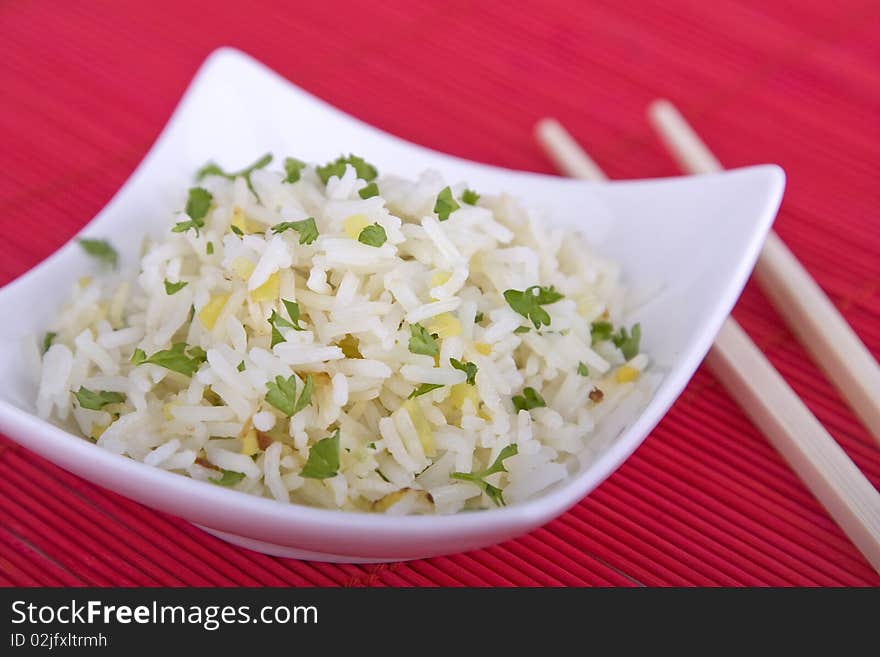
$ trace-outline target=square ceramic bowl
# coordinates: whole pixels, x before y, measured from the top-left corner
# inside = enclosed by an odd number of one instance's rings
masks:
[[[175,190],[209,159],[231,166],[250,161],[266,151],[321,162],[352,151],[363,156],[385,171],[409,176],[428,167],[440,171],[449,182],[465,181],[485,193],[507,191],[546,211],[549,221],[581,227],[600,252],[617,260],[632,287],[656,290],[656,295],[630,318],[643,325],[643,347],[664,377],[649,403],[614,439],[585,453],[578,472],[531,501],[498,509],[447,516],[382,516],[287,505],[194,480],[113,454],[36,417],[34,369],[21,346],[27,337],[41,334],[69,293],[69,281],[91,272],[92,264],[73,241],[0,292],[0,396],[0,430],[18,443],[78,475],[149,506],[182,517],[233,543],[275,555],[331,561],[385,561],[424,557],[467,550],[503,541],[534,529],[578,502],[620,465],[645,438],[689,381],[745,284],[781,200],[785,174],[775,165],[762,165],[708,176],[599,184],[502,169],[462,160],[407,143],[347,116],[301,90],[242,53],[224,48],[213,53],[201,68],[157,142],[114,198],[82,231],[89,237],[111,237],[125,265],[134,266],[142,236],[163,230]]]

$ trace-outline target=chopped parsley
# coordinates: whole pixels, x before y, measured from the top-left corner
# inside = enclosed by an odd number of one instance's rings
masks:
[[[240,237],[243,237],[244,234],[242,230],[236,225],[232,224],[230,227],[231,232]]]
[[[590,331],[591,335],[591,346],[594,346],[600,342],[610,340],[613,333],[613,326],[610,322],[598,321],[599,322],[592,322]]]
[[[577,368],[577,374],[584,377],[589,377],[589,371],[587,365],[580,361]]]
[[[190,219],[189,221],[185,221],[177,222],[172,229],[172,232],[179,233],[185,232],[190,229],[194,229],[198,236],[199,229],[205,226],[205,218],[210,209],[213,199],[211,193],[200,187],[194,187],[189,189],[188,198],[185,209],[185,212]]]
[[[299,331],[305,330],[299,323],[300,312],[298,304],[295,302],[281,299],[290,317],[290,321],[284,318],[273,309],[272,313],[268,319],[269,323],[272,327],[271,347],[274,347],[278,343],[286,341],[278,328],[290,328]]]
[[[79,238],[78,242],[82,249],[90,256],[103,263],[115,268],[118,263],[118,253],[108,241],[99,239],[85,238]]]
[[[641,331],[640,324],[636,323],[631,330],[631,334],[627,332],[626,327],[620,327],[617,333],[611,336],[612,341],[620,350],[627,361],[633,358],[639,353],[639,345],[641,337]]]
[[[516,334],[521,334],[526,333],[530,331],[530,328],[527,326],[521,326],[516,328],[513,332]]]
[[[185,342],[174,343],[170,349],[159,351],[148,357],[142,349],[135,349],[130,362],[137,366],[145,363],[157,365],[178,373],[191,377],[206,360],[206,352],[200,347],[196,346],[189,348]]]
[[[339,437],[340,431],[338,427],[332,435],[319,441],[310,448],[307,462],[300,473],[302,478],[325,479],[335,477],[340,466],[339,457]]]
[[[286,174],[283,182],[294,183],[300,181],[302,170],[307,166],[306,163],[292,157],[287,157],[284,161],[284,167]]]
[[[208,241],[206,245],[206,253],[209,255],[213,255],[214,251],[214,247],[213,242]]]
[[[440,221],[448,220],[449,217],[452,212],[460,208],[460,205],[457,203],[452,194],[451,188],[447,185],[438,195],[433,210],[437,214]]]
[[[271,227],[272,232],[277,234],[285,231],[291,229],[299,233],[299,244],[311,244],[316,240],[319,234],[314,217],[308,217],[299,221],[288,221],[279,223]]]
[[[165,290],[167,295],[172,295],[179,291],[187,286],[188,282],[184,281],[180,281],[173,283],[165,279],[164,284]]]
[[[550,316],[541,306],[554,303],[562,299],[563,295],[557,292],[553,286],[546,287],[536,285],[527,288],[523,291],[508,289],[502,295],[514,311],[532,321],[534,326],[537,330],[543,325],[549,326],[551,322]]]
[[[374,182],[370,182],[358,192],[359,196],[363,199],[367,199],[379,195],[379,190],[377,184]]]
[[[238,177],[243,177],[245,180],[249,189],[259,201],[260,199],[252,184],[251,176],[254,171],[266,167],[272,161],[273,157],[271,153],[267,153],[249,166],[239,171],[233,172],[226,172],[214,162],[209,162],[198,171],[195,178],[199,181],[208,176],[214,175],[223,177],[229,180],[234,180]]]
[[[461,197],[462,202],[471,205],[476,205],[480,197],[478,193],[473,190],[469,189],[465,189],[462,194]]]
[[[439,347],[435,339],[436,336],[429,333],[424,327],[417,323],[410,325],[411,336],[408,344],[410,352],[430,356],[437,356],[439,353]]]
[[[512,398],[513,405],[518,413],[521,410],[530,410],[541,407],[546,407],[546,402],[534,388],[530,387],[524,387],[522,395],[517,395]]]
[[[80,385],[78,392],[74,393],[81,407],[90,410],[100,410],[105,406],[110,404],[123,403],[126,398],[124,394],[118,392],[100,391],[92,391]]]
[[[407,398],[411,399],[418,397],[439,388],[443,387],[443,384],[423,383],[417,387]]]
[[[243,360],[238,364],[237,369],[237,371],[241,372],[245,370],[246,368],[244,360]]]
[[[296,378],[293,374],[286,380],[278,374],[274,380],[266,383],[267,389],[266,402],[278,409],[290,418],[310,404],[313,386],[312,375],[307,375],[303,388],[298,398],[296,394]]]
[[[483,321],[485,316],[483,312],[482,311],[478,311],[475,316],[474,321],[474,323],[479,323]]]
[[[361,158],[352,154],[347,157],[341,156],[335,160],[324,165],[316,167],[316,172],[322,182],[326,185],[332,175],[341,178],[344,174],[348,164],[354,167],[357,177],[368,182],[372,181],[378,176],[378,172],[376,168]]]
[[[226,487],[230,487],[240,482],[245,477],[244,473],[237,472],[229,470],[221,470],[222,476],[217,479],[211,479],[212,483]]]
[[[450,358],[450,363],[454,369],[460,370],[466,373],[466,384],[475,385],[475,377],[478,371],[478,367],[475,363],[466,361],[463,362],[453,358]]]
[[[486,480],[487,477],[493,474],[507,471],[503,463],[504,460],[519,453],[516,445],[508,445],[503,448],[489,468],[478,472],[467,473],[459,472],[452,472],[450,475],[451,478],[469,482],[477,486],[494,502],[496,506],[501,506],[505,505],[501,489],[490,484]]]
[[[373,224],[365,227],[361,232],[358,238],[358,241],[369,246],[380,247],[386,242],[387,236],[383,227],[377,223],[373,223]]]
[[[44,337],[42,344],[42,353],[45,354],[49,349],[53,343],[58,334],[55,332],[47,332]]]

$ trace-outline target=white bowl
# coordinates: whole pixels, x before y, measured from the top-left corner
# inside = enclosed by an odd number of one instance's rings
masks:
[[[111,237],[124,262],[133,265],[143,235],[164,228],[173,192],[210,158],[230,166],[250,162],[265,151],[323,162],[345,152],[360,153],[383,171],[409,175],[429,167],[440,171],[450,182],[465,181],[482,192],[510,191],[533,206],[546,208],[550,221],[582,227],[599,251],[618,260],[628,281],[637,288],[653,287],[658,293],[632,317],[643,324],[643,346],[664,378],[651,401],[620,435],[583,458],[580,471],[532,501],[497,509],[448,516],[396,517],[351,513],[283,504],[190,479],[113,454],[34,416],[35,370],[25,357],[22,340],[41,333],[70,292],[69,281],[91,272],[92,264],[73,241],[0,292],[0,432],[73,473],[149,506],[182,517],[231,542],[269,554],[327,561],[385,561],[425,557],[477,548],[509,539],[542,525],[579,501],[620,465],[644,439],[674,401],[696,369],[745,284],[781,200],[785,174],[775,165],[761,165],[709,176],[598,184],[508,170],[469,162],[413,145],[359,122],[307,94],[239,51],[220,49],[206,60],[157,142],[129,180],[83,232],[92,237]]]

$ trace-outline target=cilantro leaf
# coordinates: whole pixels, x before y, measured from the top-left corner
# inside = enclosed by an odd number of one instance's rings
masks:
[[[386,242],[387,238],[386,232],[380,224],[376,223],[365,227],[361,232],[358,238],[358,241],[369,246],[380,247]]]
[[[210,162],[203,166],[196,174],[197,182],[208,176],[214,175],[223,177],[229,180],[233,180],[239,177],[244,177],[249,189],[259,201],[260,199],[252,184],[251,175],[254,171],[266,167],[272,161],[273,157],[271,153],[267,153],[252,164],[239,171],[233,172],[226,172],[214,162]]]
[[[462,202],[471,205],[476,205],[480,197],[478,193],[473,190],[469,189],[465,189],[462,194],[461,197]]]
[[[302,170],[306,167],[306,163],[292,157],[287,157],[284,161],[284,165],[286,176],[283,182],[294,183],[300,180]]]
[[[463,362],[453,358],[450,358],[450,362],[453,368],[460,370],[466,373],[466,384],[475,385],[475,377],[478,371],[478,367],[475,363],[466,361]]]
[[[238,364],[237,369],[237,371],[241,372],[245,370],[246,368],[244,360],[243,360]]]
[[[408,396],[409,400],[425,394],[439,388],[443,387],[443,384],[422,383]]]
[[[451,192],[451,188],[447,185],[438,195],[433,210],[437,214],[440,221],[444,221],[447,220],[452,212],[460,208],[460,206],[455,200]]]
[[[603,321],[599,321],[591,323],[591,346],[594,346],[599,343],[611,339],[613,332],[613,327],[611,323]]]
[[[421,354],[431,356],[437,356],[439,353],[439,348],[433,335],[428,332],[424,327],[417,323],[410,325],[411,336],[408,345],[410,353]]]
[[[194,187],[189,189],[187,202],[185,208],[186,214],[193,220],[202,220],[206,216],[210,209],[213,198],[212,194],[205,189],[200,187]]]
[[[310,403],[313,386],[311,375],[307,375],[303,389],[298,400],[296,396],[296,376],[292,375],[286,379],[279,375],[274,380],[266,383],[267,389],[266,402],[278,409],[287,416],[291,417],[304,408]]]
[[[546,402],[534,388],[530,387],[525,387],[523,390],[523,395],[517,395],[512,398],[513,404],[517,412],[521,410],[530,410],[541,407],[546,407]]]
[[[170,349],[159,351],[148,357],[142,349],[135,349],[131,361],[135,366],[145,363],[154,364],[184,375],[191,377],[206,360],[206,353],[201,347],[195,346],[189,349],[187,354],[187,344],[184,342],[174,343]]]
[[[243,237],[244,233],[243,232],[239,227],[234,224],[233,223],[230,227],[231,232],[232,232],[239,237]]]
[[[79,238],[77,241],[83,250],[89,255],[101,262],[115,268],[118,263],[118,253],[108,241],[99,239],[85,238]]]
[[[550,316],[541,306],[554,303],[562,299],[563,295],[557,292],[553,286],[546,287],[536,285],[527,288],[523,291],[508,289],[502,295],[514,311],[532,321],[534,326],[537,330],[543,325],[549,326],[551,322]]]
[[[331,176],[336,176],[340,178],[344,175],[347,163],[351,165],[355,168],[357,177],[368,182],[372,181],[378,176],[378,172],[376,168],[361,158],[352,154],[347,157],[341,156],[335,160],[324,165],[316,167],[316,172],[322,182],[326,185]]]
[[[275,345],[286,341],[282,333],[280,332],[279,327],[286,328],[295,328],[293,324],[281,316],[273,309],[268,321],[272,328],[270,348],[275,346]]]
[[[306,330],[303,327],[299,326],[300,311],[298,303],[283,299],[281,300],[284,305],[292,322],[291,327],[298,331]]]
[[[240,482],[245,477],[244,473],[237,472],[229,470],[221,470],[222,476],[217,479],[210,479],[211,482],[224,487],[230,487]]]
[[[629,360],[635,357],[639,352],[639,345],[641,337],[641,331],[640,324],[636,323],[631,330],[631,336],[627,331],[625,327],[620,327],[618,333],[611,336],[612,341],[621,351],[625,359]]]
[[[311,244],[316,240],[319,234],[314,217],[309,217],[299,221],[288,221],[279,223],[271,227],[272,232],[277,234],[285,231],[291,229],[299,233],[299,244]]]
[[[367,199],[379,195],[379,190],[377,184],[374,182],[370,182],[358,192],[359,196],[363,199]]]
[[[74,393],[81,407],[90,410],[100,410],[106,405],[124,402],[126,398],[124,394],[116,392],[102,391],[92,391],[80,385],[78,392]]]
[[[336,476],[339,466],[339,437],[340,431],[338,427],[332,435],[319,441],[310,448],[308,459],[300,474],[302,478],[325,479]]]
[[[44,337],[42,344],[42,353],[45,354],[49,349],[53,343],[58,334],[55,332],[47,332]]]
[[[526,333],[530,331],[530,328],[527,326],[520,326],[513,330],[514,334],[521,334]]]
[[[476,314],[474,319],[474,323],[479,323],[483,321],[485,316],[483,312],[479,310]]]
[[[213,255],[214,251],[214,249],[213,242],[208,241],[206,245],[206,251],[207,255]]]
[[[165,290],[167,295],[172,295],[179,291],[189,284],[185,281],[180,281],[173,283],[165,279],[164,284]]]
[[[577,374],[585,377],[589,376],[589,371],[587,365],[580,361],[577,368]]]
[[[517,454],[518,450],[517,445],[508,445],[503,448],[494,461],[487,469],[477,472],[468,473],[458,472],[451,472],[450,478],[466,481],[479,487],[493,502],[497,506],[503,506],[505,503],[501,489],[488,483],[485,479],[490,475],[501,472],[508,472],[504,466],[503,461],[508,458]]]

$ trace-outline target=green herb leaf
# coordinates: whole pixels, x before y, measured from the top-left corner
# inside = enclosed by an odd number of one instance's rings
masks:
[[[204,188],[198,187],[194,187],[189,189],[187,202],[185,208],[186,214],[193,220],[203,220],[209,211],[213,200],[212,194]],[[203,221],[200,225],[204,225]]]
[[[344,175],[346,166],[348,164],[352,165],[355,169],[357,177],[368,182],[372,181],[378,176],[378,172],[376,168],[361,158],[352,154],[347,157],[340,157],[335,160],[324,165],[316,167],[316,172],[322,182],[326,185],[331,176],[336,176],[340,178]]]
[[[580,376],[589,377],[589,371],[587,365],[580,361],[577,368],[577,372]]]
[[[148,357],[142,349],[136,349],[130,361],[137,366],[144,363],[154,364],[190,377],[197,371],[199,367],[206,359],[206,353],[201,347],[195,346],[189,349],[187,354],[187,344],[184,342],[174,343],[170,349],[159,351]]]
[[[370,182],[358,192],[359,196],[363,199],[367,199],[379,195],[379,190],[377,184],[374,182]]]
[[[273,347],[277,344],[287,341],[286,340],[281,332],[280,333],[279,327],[286,328],[291,328],[295,329],[294,325],[280,315],[273,309],[268,321],[272,328],[270,347]]]
[[[294,183],[300,180],[302,170],[306,167],[306,163],[291,157],[287,157],[284,161],[284,165],[286,176],[283,182]]]
[[[501,472],[507,472],[503,462],[506,459],[519,453],[517,445],[508,445],[503,448],[489,468],[482,471],[470,473],[456,472],[451,473],[450,478],[466,481],[479,487],[493,502],[497,506],[503,506],[505,503],[501,489],[488,483],[485,479],[490,475]]]
[[[480,197],[478,193],[473,190],[469,189],[465,189],[461,196],[461,200],[465,203],[471,205],[476,205]]]
[[[237,369],[237,371],[241,372],[245,370],[246,368],[244,360],[243,360],[238,364]]]
[[[300,474],[303,478],[324,479],[336,476],[339,466],[339,437],[340,431],[338,427],[332,435],[319,441],[310,448],[308,459]]]
[[[297,302],[281,299],[287,311],[291,321],[290,327],[298,331],[306,330],[303,327],[299,326],[300,310]]]
[[[299,244],[311,244],[316,240],[319,234],[314,217],[309,217],[303,220],[282,222],[272,226],[271,230],[276,234],[283,232],[287,230],[291,229],[299,233]]]
[[[631,335],[628,333],[625,327],[621,327],[616,335],[611,336],[612,341],[621,351],[625,359],[629,360],[635,357],[639,352],[639,347],[641,336],[641,331],[640,324],[636,323],[631,330]]]
[[[599,321],[591,323],[591,346],[595,346],[598,343],[612,339],[613,327],[611,323],[603,321]]]
[[[244,234],[242,230],[237,226],[233,224],[233,225],[230,226],[230,230],[236,235],[242,238]]]
[[[126,398],[124,394],[116,392],[102,391],[92,391],[82,386],[74,393],[81,407],[90,410],[100,410],[105,406],[110,404],[123,403]]]
[[[206,247],[206,253],[211,256],[214,252],[214,247],[213,242],[208,241]]]
[[[453,358],[450,358],[450,362],[453,368],[460,370],[466,373],[466,384],[475,385],[475,377],[478,371],[478,367],[475,363],[466,361],[463,362]]]
[[[310,403],[313,386],[312,379],[309,374],[298,400],[296,396],[296,378],[293,374],[286,380],[280,375],[266,384],[268,391],[266,398],[267,403],[275,407],[287,416],[291,417],[304,408]]]
[[[226,487],[230,487],[240,482],[245,477],[244,473],[237,472],[229,470],[221,470],[222,476],[217,479],[211,479],[212,483]]]
[[[554,303],[562,299],[563,295],[559,293],[552,287],[546,287],[535,285],[521,291],[510,289],[503,293],[504,298],[515,312],[531,320],[535,328],[539,329],[542,325],[550,325],[550,316],[541,306]]]
[[[514,334],[521,334],[526,333],[530,331],[530,328],[527,326],[520,326],[513,330]]]
[[[173,283],[165,279],[164,284],[165,290],[167,295],[172,295],[184,288],[189,283],[185,281],[180,281]]]
[[[417,387],[407,398],[411,399],[418,397],[439,388],[443,387],[443,384],[423,383]]]
[[[408,344],[410,353],[421,354],[431,356],[437,356],[439,353],[439,347],[434,337],[420,324],[416,323],[410,325],[411,336]]]
[[[455,200],[451,192],[451,188],[447,185],[438,195],[433,210],[437,214],[440,221],[444,221],[447,220],[452,212],[460,208],[460,206]]]
[[[380,224],[376,223],[365,227],[361,232],[358,238],[358,242],[375,247],[380,247],[386,242],[387,238],[386,232]]]
[[[118,253],[108,241],[99,239],[85,238],[79,238],[78,242],[84,251],[89,255],[103,263],[115,268],[118,263]]]
[[[45,354],[49,349],[57,336],[57,332],[47,332],[44,337],[42,344],[42,353]]]
[[[546,402],[534,388],[530,387],[523,388],[523,395],[514,396],[512,399],[513,404],[517,412],[521,410],[530,410],[541,407],[546,407]]]
[[[273,157],[269,152],[252,164],[239,171],[233,172],[226,172],[215,163],[210,162],[201,168],[196,174],[196,179],[199,181],[208,176],[214,175],[223,177],[229,180],[233,180],[238,177],[244,177],[249,189],[259,201],[259,197],[254,188],[251,179],[251,174],[256,170],[264,168],[272,161]]]
[[[475,316],[474,321],[474,323],[479,323],[483,321],[484,319],[484,314],[482,311],[478,311]]]

